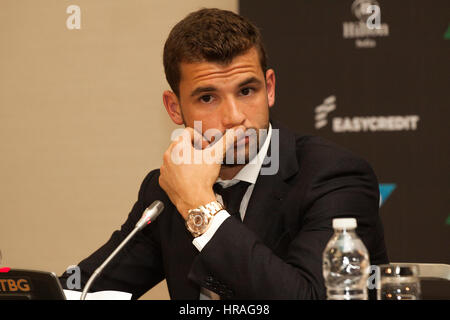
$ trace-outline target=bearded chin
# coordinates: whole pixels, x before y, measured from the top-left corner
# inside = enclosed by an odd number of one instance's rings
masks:
[[[236,147],[230,148],[227,150],[225,155],[222,161],[222,166],[229,168],[245,165],[251,162],[258,152],[258,141],[252,141],[249,143],[244,145],[240,145]],[[250,146],[250,143],[254,144],[252,149]]]
[[[222,165],[222,167],[231,168],[239,166],[241,166],[244,164],[236,164],[238,163],[234,164],[226,164],[225,161]]]

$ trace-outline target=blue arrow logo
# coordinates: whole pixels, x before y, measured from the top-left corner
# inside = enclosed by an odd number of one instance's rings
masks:
[[[380,203],[379,206],[381,207],[386,201],[390,196],[395,189],[396,188],[396,184],[392,183],[389,183],[385,184],[379,184],[380,199]]]

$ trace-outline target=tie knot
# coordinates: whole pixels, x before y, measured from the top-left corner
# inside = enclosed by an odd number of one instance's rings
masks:
[[[239,181],[239,182],[231,186],[225,188],[218,183],[214,184],[213,188],[216,193],[221,195],[224,205],[230,215],[239,215],[240,204],[245,193],[250,183],[243,181]]]

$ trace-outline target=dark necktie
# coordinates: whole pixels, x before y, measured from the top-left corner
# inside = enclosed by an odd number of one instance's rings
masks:
[[[230,215],[234,215],[240,218],[240,214],[239,211],[241,202],[244,195],[247,190],[250,183],[244,181],[240,181],[232,186],[226,188],[222,187],[219,183],[215,183],[213,187],[214,191],[222,196],[223,203],[226,209]]]

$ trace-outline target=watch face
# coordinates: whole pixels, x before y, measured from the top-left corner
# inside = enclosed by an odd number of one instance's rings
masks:
[[[199,235],[205,232],[207,227],[209,223],[209,219],[207,215],[205,214],[200,210],[195,210],[190,213],[186,222],[187,228],[188,226],[189,231],[195,234],[199,234]]]

